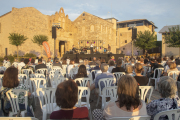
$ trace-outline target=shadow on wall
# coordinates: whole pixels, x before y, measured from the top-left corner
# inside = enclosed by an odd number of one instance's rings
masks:
[[[18,56],[24,56],[25,54],[25,52],[20,50],[18,52]],[[12,54],[17,55],[17,51],[16,51]]]
[[[125,44],[125,45],[120,47],[121,53],[127,55],[127,56],[131,56],[132,54],[132,46],[130,41],[129,43]],[[136,57],[138,55],[138,51],[140,51],[139,55],[140,53],[140,55],[144,53],[143,52],[142,50],[137,48],[138,47],[133,46],[133,52]]]
[[[170,51],[166,53],[166,56],[170,57],[172,56],[176,57],[174,56],[179,56],[172,53],[174,52]]]
[[[28,53],[32,53],[35,54],[38,58],[41,54],[41,53],[34,50],[32,50]]]

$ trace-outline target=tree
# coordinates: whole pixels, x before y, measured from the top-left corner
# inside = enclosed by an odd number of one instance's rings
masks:
[[[8,36],[10,44],[15,45],[17,48],[17,57],[18,59],[18,55],[19,49],[18,51],[18,46],[21,46],[25,41],[25,40],[29,39],[25,36],[17,33],[10,33],[10,34],[9,38]]]
[[[143,31],[145,32],[139,31],[141,32],[138,32],[136,40],[134,42],[135,46],[141,49],[144,49],[145,51],[145,55],[147,51],[148,50],[156,47],[157,35],[156,36],[154,32],[151,32],[147,30]]]
[[[167,44],[168,47],[179,47],[179,58],[180,56],[180,30],[179,26],[174,26],[176,27],[168,28],[169,30],[169,32],[166,31],[164,35],[164,39],[166,45]]]
[[[44,41],[48,41],[48,37],[45,35],[34,35],[32,41],[33,43],[37,43],[41,48],[41,55],[42,57],[43,44]]]

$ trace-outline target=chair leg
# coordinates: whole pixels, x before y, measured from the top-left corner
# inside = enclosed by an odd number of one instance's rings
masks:
[[[157,79],[153,79],[155,80],[155,90],[157,90]]]
[[[47,116],[46,112],[43,111],[43,119],[41,120],[46,120]]]
[[[90,120],[92,120],[91,108],[90,110],[89,108],[89,116]]]
[[[98,98],[96,106],[97,107],[99,103],[100,96],[98,94]]]

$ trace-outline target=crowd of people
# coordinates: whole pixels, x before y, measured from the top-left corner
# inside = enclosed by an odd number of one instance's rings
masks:
[[[113,55],[112,57],[107,63],[105,58],[98,58],[94,57],[91,61],[86,58],[85,59],[79,58],[80,59],[61,58],[63,59],[55,58],[54,59],[48,58],[47,62],[42,58],[40,58],[32,59],[33,58],[25,59],[23,57],[19,63],[16,58],[12,66],[7,57],[3,62],[3,66],[6,67],[6,71],[0,71],[4,76],[2,80],[1,95],[1,102],[3,99],[4,107],[1,103],[1,109],[4,113],[8,115],[8,112],[11,106],[5,94],[8,90],[13,89],[23,89],[29,91],[24,85],[19,83],[18,78],[18,73],[22,73],[22,69],[30,69],[34,72],[30,74],[34,74],[37,69],[47,68],[46,64],[51,62],[52,66],[55,66],[63,69],[62,65],[67,65],[66,70],[66,74],[63,74],[65,78],[69,78],[69,80],[66,80],[58,85],[57,86],[55,95],[56,97],[56,102],[59,107],[61,107],[61,110],[52,112],[49,119],[70,119],[75,118],[82,119],[80,118],[88,119],[88,109],[84,107],[79,108],[75,106],[78,100],[78,87],[81,84],[73,82],[77,78],[91,78],[93,81],[93,83],[88,82],[87,87],[92,91],[96,91],[92,94],[99,95],[99,91],[102,91],[105,86],[104,83],[98,84],[99,80],[106,78],[111,78],[114,80],[110,86],[117,86],[117,95],[118,97],[116,101],[111,101],[106,105],[104,109],[93,109],[93,118],[98,120],[99,119],[109,119],[113,117],[122,117],[141,116],[145,116],[150,115],[152,120],[156,114],[162,111],[173,109],[176,109],[180,107],[180,100],[177,94],[177,88],[176,81],[179,81],[179,72],[175,79],[171,78],[174,76],[168,74],[172,71],[180,71],[180,58],[174,59],[173,56],[169,58],[165,56],[163,59],[159,58],[141,57],[133,58],[135,57],[119,57],[116,61]],[[161,98],[157,100],[154,100],[148,103],[140,99],[139,92],[139,86],[147,86],[149,85],[154,86],[156,83],[157,81],[157,88],[155,90],[159,91]],[[28,91],[28,106],[32,105],[35,110],[34,100],[31,93]],[[23,95],[20,95],[19,100],[20,109],[24,109],[24,100]],[[116,80],[116,76],[112,73],[116,73],[121,72],[125,74]],[[161,74],[160,75],[160,79],[156,81],[150,80],[148,78],[157,78],[157,74]],[[71,76],[71,70],[73,69],[78,70]],[[157,68],[163,68],[162,72],[158,73]],[[30,109],[28,112],[28,116],[33,116]],[[168,116],[161,116],[160,119],[164,119]],[[96,71],[95,73],[92,71]]]

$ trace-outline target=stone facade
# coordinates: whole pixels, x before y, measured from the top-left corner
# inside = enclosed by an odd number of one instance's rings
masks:
[[[32,7],[26,7],[24,8],[12,8],[12,11],[4,15],[0,16],[0,56],[5,56],[5,48],[7,48],[8,54],[13,54],[17,53],[16,46],[9,44],[9,38],[8,40],[9,33],[15,32],[16,33],[22,34],[28,37],[28,38],[23,45],[19,46],[19,55],[23,55],[27,53],[33,53],[40,57],[41,53],[41,47],[34,43],[32,41],[34,35],[40,35],[40,34],[48,36],[48,41],[52,57],[54,57],[54,47],[55,49],[55,56],[62,57],[65,52],[71,50],[73,45],[78,49],[82,48],[86,46],[89,47],[91,42],[94,43],[95,49],[101,53],[103,52],[104,48],[108,48],[108,43],[111,47],[111,52],[115,54],[118,47],[123,48],[124,45],[127,45],[129,51],[129,44],[131,41],[131,35],[132,37],[131,31],[128,31],[127,28],[128,27],[118,28],[117,27],[119,23],[115,18],[105,19],[96,16],[86,12],[84,12],[72,22],[69,18],[67,14],[66,16],[63,8],[60,8],[59,12],[57,12],[51,16],[43,14],[36,9]],[[62,28],[56,28],[57,38],[52,40],[52,27],[55,23],[60,25]],[[154,25],[150,24],[148,25],[138,26],[138,31],[150,30]],[[45,51],[43,51],[44,58],[46,55]],[[124,40],[127,40],[127,43],[124,43]],[[123,52],[127,55],[130,53]]]

